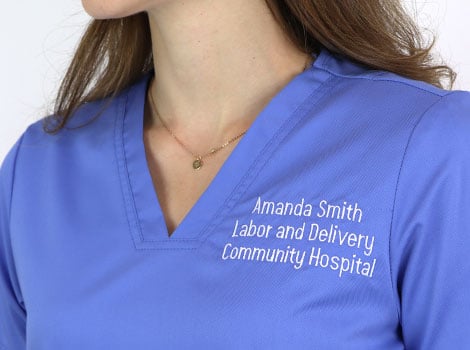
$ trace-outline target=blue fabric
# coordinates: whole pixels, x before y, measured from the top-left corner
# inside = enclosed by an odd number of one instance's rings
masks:
[[[383,71],[373,70],[323,50],[312,67],[296,76],[271,99],[236,146],[204,194],[169,238],[147,165],[143,141],[143,111],[150,74],[120,93],[99,118],[91,121],[104,101],[87,103],[71,118],[69,127],[52,136],[43,132],[40,120],[29,125],[4,159],[0,172],[0,348],[11,350],[182,349],[470,349],[470,96],[469,92],[444,90]]]

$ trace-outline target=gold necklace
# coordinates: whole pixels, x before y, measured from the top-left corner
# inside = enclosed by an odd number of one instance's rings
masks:
[[[212,148],[206,153],[202,155],[195,154],[182,142],[178,138],[173,132],[166,124],[161,117],[156,106],[153,98],[153,94],[151,94],[150,88],[148,92],[153,110],[164,127],[180,146],[188,152],[194,159],[192,163],[193,170],[197,170],[201,169],[204,163],[203,158],[213,155],[217,152],[223,149],[244,135],[248,130],[246,130],[217,147]],[[305,65],[303,71],[305,71],[309,65],[310,60],[310,56],[309,56]]]
[[[162,119],[156,108],[155,103],[153,99],[153,96],[150,92],[150,98],[152,105],[154,111],[157,116],[164,127],[169,133],[178,143],[184,149],[194,158],[192,165],[193,169],[197,170],[201,169],[204,163],[202,159],[212,155],[224,148],[244,135],[248,131],[246,130],[238,135],[227,141],[223,144],[217,147],[211,148],[209,152],[201,155],[195,154],[182,142],[178,138]]]

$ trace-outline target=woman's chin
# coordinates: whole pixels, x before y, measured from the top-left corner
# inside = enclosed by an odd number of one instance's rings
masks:
[[[82,0],[82,5],[85,11],[92,17],[96,19],[109,19],[126,17],[146,10],[145,4],[149,1],[139,0]]]

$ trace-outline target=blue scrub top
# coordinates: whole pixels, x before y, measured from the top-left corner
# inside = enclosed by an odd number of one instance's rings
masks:
[[[0,350],[189,349],[375,349],[470,349],[470,93],[461,91],[450,92],[385,71],[373,70],[324,49],[310,68],[294,77],[264,107],[201,197],[169,238],[147,164],[143,140],[144,105],[151,72],[119,94],[98,119],[90,121],[105,101],[86,103],[75,113],[68,127],[53,136],[41,129],[42,119],[30,124],[7,154],[0,171]],[[84,128],[71,128],[89,122]]]

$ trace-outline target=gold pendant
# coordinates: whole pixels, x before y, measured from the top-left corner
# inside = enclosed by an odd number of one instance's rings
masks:
[[[192,164],[193,168],[193,169],[198,170],[202,167],[203,163],[202,159],[199,156],[197,159],[196,157],[196,161],[195,159]]]

